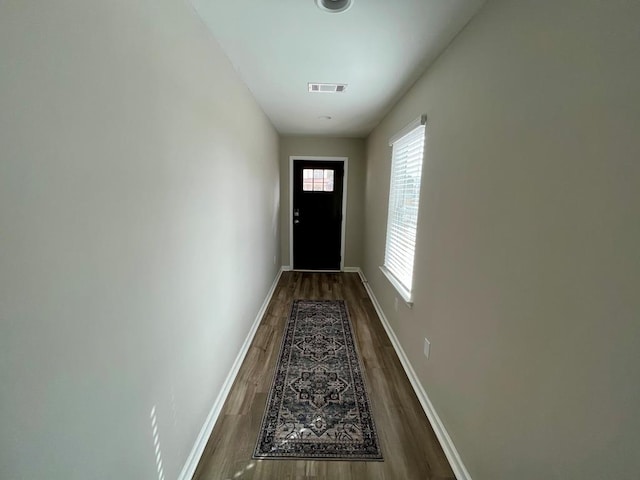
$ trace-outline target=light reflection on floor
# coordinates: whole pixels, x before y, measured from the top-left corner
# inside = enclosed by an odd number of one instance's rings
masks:
[[[237,479],[241,477],[245,474],[245,472],[254,468],[256,463],[255,462],[251,462],[241,470],[237,471],[233,476],[232,478],[226,479],[228,480]]]

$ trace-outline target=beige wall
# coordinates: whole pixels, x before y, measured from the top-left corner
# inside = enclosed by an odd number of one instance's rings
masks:
[[[279,262],[278,188],[278,135],[187,2],[171,0],[52,0],[44,2],[0,1],[0,331],[0,479],[158,479],[150,413],[155,405],[165,479],[177,478],[275,276]]]
[[[640,134],[639,3],[630,1],[569,0],[513,1],[491,1],[371,134],[368,142],[364,271],[421,381],[439,413],[474,480],[606,479],[637,480],[640,469],[640,317]],[[416,260],[414,309],[393,310],[395,292],[378,269],[383,260],[390,159],[389,137],[423,112],[429,115]],[[432,342],[429,361],[422,354],[424,336]]]
[[[341,138],[298,136],[282,136],[280,140],[280,175],[281,191],[280,195],[281,211],[280,223],[281,227],[281,258],[284,265],[289,265],[290,261],[289,237],[290,233],[290,162],[289,157],[296,155],[305,156],[348,157],[347,203],[345,251],[345,267],[360,267],[362,263],[362,252],[364,211],[365,141],[359,138]]]

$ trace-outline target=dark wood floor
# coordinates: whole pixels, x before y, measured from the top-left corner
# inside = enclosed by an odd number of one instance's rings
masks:
[[[360,479],[453,480],[455,477],[435,436],[358,275],[354,273],[316,273],[284,272],[226,402],[194,476],[198,480],[231,479],[270,479],[277,480],[296,479],[337,480]],[[254,449],[284,330],[292,300],[299,299],[345,299],[349,311],[358,347],[363,360],[365,377],[384,458],[384,462],[253,460],[251,456]]]

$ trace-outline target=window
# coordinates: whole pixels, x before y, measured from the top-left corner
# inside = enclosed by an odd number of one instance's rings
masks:
[[[334,170],[330,169],[303,169],[303,191],[316,191],[333,192],[334,188]]]
[[[405,300],[406,302],[411,303],[417,224],[421,178],[425,139],[425,130],[426,116],[422,116],[391,139],[390,144],[392,148],[392,162],[384,264],[381,268],[383,272]]]

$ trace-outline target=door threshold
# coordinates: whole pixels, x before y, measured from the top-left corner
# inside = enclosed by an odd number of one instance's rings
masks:
[[[293,268],[292,271],[298,272],[319,273],[341,273],[344,271],[340,269],[328,269],[324,270],[312,269],[301,269]]]

